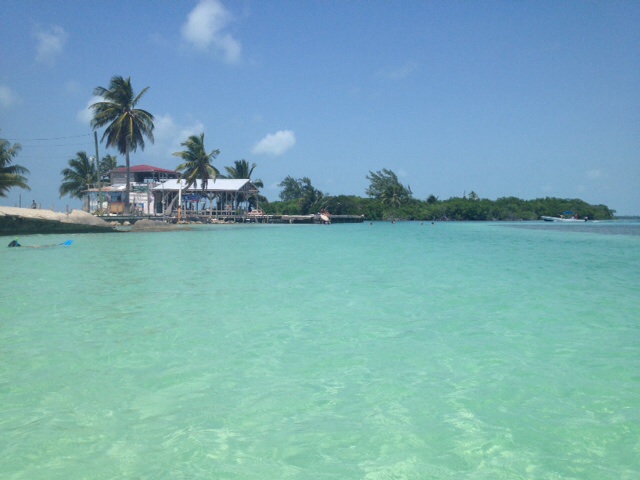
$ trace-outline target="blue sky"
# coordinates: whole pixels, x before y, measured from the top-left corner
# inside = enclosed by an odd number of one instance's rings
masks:
[[[315,187],[326,193],[364,195],[369,171],[391,168],[419,199],[433,194],[442,199],[474,191],[482,198],[513,196],[528,199],[543,197],[581,198],[590,203],[605,204],[623,214],[640,214],[640,2],[632,1],[359,1],[268,1],[248,0],[63,2],[0,0],[0,136],[24,146],[15,163],[29,167],[31,192],[15,189],[0,204],[28,206],[33,198],[47,207],[81,206],[79,201],[57,196],[62,170],[77,151],[95,152],[87,106],[95,101],[91,94],[96,86],[107,86],[112,75],[131,77],[135,91],[150,87],[139,106],[155,115],[155,143],[132,155],[132,164],[147,164],[174,169],[179,159],[171,155],[189,135],[204,132],[206,149],[222,151],[215,163],[220,170],[241,158],[257,165],[254,175],[265,182],[264,195],[277,201],[280,183],[286,176],[309,177]],[[100,145],[100,155],[117,153]]]

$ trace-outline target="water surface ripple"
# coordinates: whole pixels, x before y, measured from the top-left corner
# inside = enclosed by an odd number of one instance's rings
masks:
[[[5,283],[0,293],[0,477],[7,480],[61,479],[252,479],[256,478],[381,479],[465,478],[472,479],[640,479],[640,223],[555,228],[542,224],[452,223],[372,223],[352,225],[214,226],[178,232],[22,237],[23,246],[75,240],[71,247],[0,249],[0,262]]]

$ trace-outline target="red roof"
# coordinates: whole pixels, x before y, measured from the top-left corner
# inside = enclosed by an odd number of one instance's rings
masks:
[[[134,173],[137,172],[150,172],[171,173],[176,174],[180,172],[172,170],[165,169],[148,165],[137,165],[130,167],[130,172]],[[112,172],[126,172],[126,167],[123,167],[112,170]]]

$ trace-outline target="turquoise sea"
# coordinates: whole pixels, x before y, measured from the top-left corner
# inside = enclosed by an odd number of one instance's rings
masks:
[[[172,232],[20,237],[23,246],[57,244],[71,238],[73,245],[48,248],[5,248],[13,237],[1,237],[0,264],[4,286],[0,291],[0,478],[5,480],[74,479],[640,479],[640,223],[607,222],[573,225],[533,223],[371,223],[345,225],[219,225]]]

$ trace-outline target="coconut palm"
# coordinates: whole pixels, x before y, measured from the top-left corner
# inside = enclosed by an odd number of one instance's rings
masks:
[[[211,162],[219,155],[220,151],[216,149],[207,154],[204,143],[204,132],[199,135],[190,135],[187,140],[181,144],[186,150],[173,153],[173,155],[181,158],[184,162],[177,166],[175,170],[182,171],[182,175],[186,180],[186,189],[195,184],[200,178],[203,195],[207,186],[208,180],[215,180],[221,175],[217,168],[213,166]]]
[[[110,171],[118,168],[122,168],[123,166],[118,164],[117,156],[112,155],[108,154],[100,160],[100,169],[101,179],[107,177]]]
[[[394,210],[398,208],[404,201],[405,198],[403,186],[393,185],[389,185],[381,192],[379,198],[383,205],[388,205]]]
[[[222,178],[241,179],[248,179],[258,188],[263,188],[265,183],[260,179],[251,180],[251,176],[254,170],[258,166],[254,162],[250,167],[246,160],[243,159],[234,161],[234,167],[225,166],[228,175],[222,176]],[[247,199],[250,206],[255,208],[259,206],[258,203],[267,203],[268,201],[265,196],[252,194]]]
[[[97,183],[97,175],[94,163],[84,150],[76,153],[76,157],[68,160],[68,167],[62,170],[63,180],[59,188],[60,197],[67,195],[73,198],[77,198],[82,199],[85,195],[86,190]]]
[[[236,160],[233,167],[227,166],[225,168],[228,175],[222,176],[220,178],[241,179],[251,179],[251,176],[254,170],[257,166],[255,162],[251,166],[251,168],[246,160],[242,159],[243,160]],[[263,189],[264,185],[261,179],[256,179],[251,181],[255,186]]]
[[[15,157],[21,149],[21,145],[17,143],[11,145],[9,141],[4,139],[0,139],[0,197],[6,197],[9,190],[14,187],[30,190],[27,184],[27,179],[23,176],[30,173],[28,169],[19,165],[11,165]]]
[[[101,140],[106,140],[106,146],[116,148],[121,154],[125,155],[126,167],[126,185],[124,203],[125,214],[130,212],[130,151],[136,151],[138,147],[143,151],[145,146],[145,137],[153,143],[154,117],[147,111],[135,108],[142,97],[150,87],[145,88],[136,96],[131,85],[130,77],[126,79],[120,76],[115,76],[111,78],[109,89],[99,86],[94,89],[94,95],[101,97],[105,100],[93,104],[89,107],[94,110],[94,115],[90,125],[95,129],[107,126]]]

